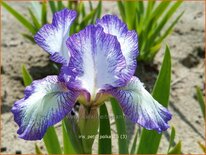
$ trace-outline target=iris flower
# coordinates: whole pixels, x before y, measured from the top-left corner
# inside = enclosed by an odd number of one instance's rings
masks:
[[[97,107],[103,103],[111,97],[115,97],[119,103],[125,115],[132,121],[149,130],[155,130],[160,133],[169,127],[168,122],[171,118],[170,112],[164,107],[156,101],[144,87],[140,80],[134,76],[137,62],[136,61],[138,54],[138,38],[136,32],[128,30],[127,26],[117,16],[111,15],[105,15],[102,19],[98,19],[94,25],[90,25],[76,34],[69,36],[70,27],[77,15],[73,10],[64,9],[55,13],[51,24],[44,25],[37,33],[34,38],[38,45],[51,55],[51,60],[62,65],[59,76],[54,75],[38,80],[33,81],[31,85],[26,87],[24,98],[15,102],[11,110],[14,115],[14,120],[19,126],[18,133],[20,138],[27,140],[35,140],[42,139],[48,127],[52,126],[62,120],[72,109],[77,101],[87,107]]]

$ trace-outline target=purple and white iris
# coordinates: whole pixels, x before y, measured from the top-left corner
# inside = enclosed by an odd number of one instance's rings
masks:
[[[126,26],[118,17],[111,15],[106,15],[101,19],[97,20],[96,25],[90,25],[79,32],[69,37],[69,33],[70,27],[76,17],[76,12],[72,10],[64,9],[54,14],[52,24],[45,24],[34,37],[36,43],[51,55],[51,60],[63,64],[59,75],[48,76],[43,79],[34,81],[30,86],[26,87],[24,98],[16,102],[12,109],[16,123],[19,125],[18,133],[20,138],[27,140],[34,140],[41,139],[44,135],[48,127],[54,125],[60,121],[70,112],[76,101],[89,107],[97,106],[107,100],[112,96],[116,98],[126,116],[136,123],[149,130],[156,130],[162,132],[168,128],[168,122],[171,118],[169,111],[155,100],[146,90],[143,85],[137,77],[133,76],[136,68],[136,58],[138,54],[138,39],[135,31],[129,31]]]

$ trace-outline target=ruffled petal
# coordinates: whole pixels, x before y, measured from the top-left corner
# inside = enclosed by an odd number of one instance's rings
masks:
[[[52,24],[47,24],[42,27],[37,33],[34,37],[34,39],[38,45],[44,49],[47,52],[51,54],[51,59],[56,62],[59,63],[68,63],[70,58],[70,54],[67,47],[66,46],[66,41],[69,35],[69,32],[71,24],[72,24],[76,17],[77,16],[76,11],[72,10],[64,9],[54,14]]]
[[[132,77],[131,81],[128,83],[126,87],[118,88],[119,89],[114,89],[109,92],[110,93],[117,99],[121,106],[125,114],[128,118],[134,122],[139,124],[145,128],[149,130],[155,130],[159,132],[159,133],[168,129],[169,127],[168,122],[171,118],[172,116],[170,112],[164,107],[155,100],[144,87],[143,85],[138,78],[134,77]]]
[[[83,30],[78,33],[73,35],[68,38],[67,45],[71,53],[70,62],[68,66],[63,66],[60,75],[60,79],[64,79],[67,83],[69,88],[70,87],[75,89],[86,90],[90,95],[94,97],[96,93],[102,90],[107,89],[111,87],[117,87],[125,85],[128,79],[123,79],[121,71],[125,66],[125,60],[121,52],[120,45],[115,36],[110,35],[103,32],[103,28],[100,26],[89,25]]]
[[[137,62],[136,61],[138,54],[138,40],[137,33],[134,31],[129,31],[125,23],[120,20],[117,16],[111,15],[105,15],[102,19],[98,20],[97,19],[97,24],[102,26],[104,28],[104,32],[112,35],[116,36],[118,40],[120,43],[122,52],[126,60],[127,67],[123,70],[126,74],[128,76],[131,78],[134,75],[136,67]]]
[[[54,125],[65,117],[72,109],[73,105],[74,105],[78,95],[78,93],[68,90],[64,84],[64,83],[59,82],[57,76],[49,76],[41,80],[37,80],[33,82],[30,86],[26,87],[25,92],[25,97],[22,99],[14,103],[14,105],[11,110],[14,116],[14,120],[19,126],[18,133],[20,138],[27,140],[40,140],[44,135],[48,127]]]

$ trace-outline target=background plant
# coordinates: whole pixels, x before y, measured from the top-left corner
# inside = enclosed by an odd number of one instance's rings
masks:
[[[102,1],[100,0],[96,6],[95,8],[90,0],[89,2],[88,0],[89,6],[89,11],[86,11],[86,9],[85,5],[83,1],[72,0],[64,1],[64,2],[60,0],[59,1],[49,0],[48,2],[46,1],[41,2],[35,1],[29,2],[28,9],[27,7],[29,17],[26,17],[18,11],[13,8],[7,3],[3,1],[2,0],[1,5],[11,14],[12,14],[23,27],[29,31],[26,33],[22,33],[23,37],[25,37],[25,38],[33,43],[35,43],[34,38],[34,36],[39,30],[43,25],[48,23],[49,11],[50,10],[52,14],[52,15],[56,12],[63,9],[64,8],[72,9],[77,11],[77,16],[75,20],[70,29],[70,35],[77,32],[82,29],[86,27],[88,24],[92,24],[97,20],[95,19],[100,18],[102,11]],[[58,64],[54,62],[49,62],[52,67],[55,73],[59,73],[59,64]]]
[[[152,0],[147,2],[147,4],[143,1],[127,1],[119,0],[117,2],[120,14],[124,22],[127,23],[129,29],[136,30],[139,38],[138,43],[140,54],[138,58],[139,61],[149,62],[153,60],[155,56],[160,49],[164,40],[172,31],[174,27],[184,12],[180,13],[169,25],[168,23],[178,8],[179,8],[183,1],[179,0],[173,3],[172,0],[165,0],[158,2]],[[49,7],[52,13],[60,10],[66,7],[70,9],[76,10],[78,12],[78,16],[70,30],[70,34],[77,32],[82,29],[89,24],[93,24],[96,19],[101,17],[102,7],[102,0],[99,1],[95,8],[90,0],[89,3],[89,12],[86,12],[85,4],[81,1],[69,0],[66,2],[49,0],[48,2],[31,2],[31,7],[28,7],[28,13],[30,17],[29,19],[25,18],[24,16],[4,2],[2,2],[2,6],[10,12],[25,28],[29,30],[29,33],[23,33],[22,35],[33,42],[34,42],[33,37],[36,33],[42,26],[48,22],[48,9]]]
[[[201,90],[197,85],[196,87],[196,97],[198,101],[198,103],[200,107],[202,114],[204,118],[205,119],[206,119],[205,114],[205,103],[204,96]],[[199,145],[203,152],[206,153],[206,148],[205,144],[203,144],[200,142],[198,142]]]
[[[140,61],[149,62],[153,60],[158,51],[160,50],[162,43],[167,36],[171,33],[174,27],[179,20],[183,14],[184,12],[180,13],[171,23],[167,23],[171,20],[171,18],[175,13],[182,3],[184,1],[179,0],[175,2],[173,2],[170,0],[165,0],[158,2],[154,0],[150,0],[146,3],[143,1],[127,1],[119,0],[117,3],[121,16],[125,23],[127,23],[129,29],[134,30],[138,33],[138,45],[140,53],[138,57],[139,62]]]
[[[70,29],[70,34],[76,33],[77,32],[82,29],[88,24],[92,24],[97,20],[95,19],[100,18],[102,9],[102,1],[99,1],[96,7],[95,8],[90,0],[89,3],[89,12],[86,11],[85,5],[83,1],[69,0],[64,2],[62,1],[54,1],[50,0],[47,2],[40,2],[36,1],[30,2],[30,6],[28,6],[28,10],[29,18],[27,18],[18,11],[13,8],[8,4],[5,2],[1,2],[2,6],[14,16],[29,32],[27,33],[22,33],[23,36],[33,42],[34,42],[34,36],[38,31],[44,24],[48,23],[48,10],[49,8],[53,15],[56,12],[65,8],[76,10],[78,15],[76,19]]]

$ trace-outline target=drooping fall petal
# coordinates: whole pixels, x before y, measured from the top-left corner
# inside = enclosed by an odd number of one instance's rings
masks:
[[[78,93],[68,90],[64,84],[64,83],[59,82],[57,76],[49,76],[41,80],[34,81],[31,85],[26,87],[25,92],[25,97],[15,103],[11,110],[14,115],[14,119],[19,126],[18,133],[20,138],[27,140],[37,140],[41,139],[44,135],[48,127],[53,125],[57,123],[61,120],[70,112],[72,108],[75,103]]]
[[[149,130],[155,130],[159,132],[165,131],[165,130],[169,128],[168,122],[171,118],[172,116],[168,110],[155,100],[145,88],[138,78],[134,77],[132,77],[131,81],[125,87],[114,89],[109,92],[110,93],[117,99],[121,106],[126,116],[132,121],[139,124],[140,125]]]

